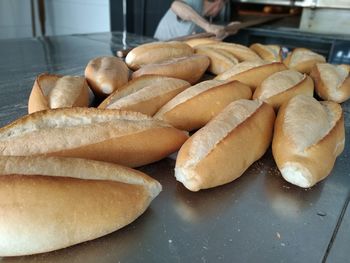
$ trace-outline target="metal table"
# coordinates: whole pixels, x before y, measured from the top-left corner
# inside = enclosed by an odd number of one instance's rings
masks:
[[[346,149],[338,159],[331,174],[327,179],[310,189],[302,189],[285,182],[277,169],[269,150],[262,159],[253,164],[238,180],[226,185],[194,193],[187,190],[175,180],[173,168],[176,162],[172,159],[168,158],[140,169],[161,182],[163,190],[146,212],[130,225],[107,236],[54,252],[25,257],[11,258],[1,258],[0,262],[325,262],[342,262],[349,261],[350,237],[350,210],[348,206],[350,194],[350,149],[349,145],[350,129],[350,101],[343,104],[346,123]],[[0,41],[0,127],[26,114],[28,97],[36,75],[47,71],[62,74],[82,74],[87,62],[93,57],[112,54],[117,49],[122,48],[122,33],[106,33],[31,39],[9,40]],[[134,35],[127,35],[127,43],[135,45],[152,40]]]

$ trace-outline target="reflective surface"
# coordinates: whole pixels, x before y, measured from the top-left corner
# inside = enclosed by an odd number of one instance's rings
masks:
[[[345,262],[341,259],[348,259],[350,228],[349,208],[346,210],[350,181],[349,142],[350,118],[350,102],[343,104],[346,123],[346,147],[328,178],[311,189],[301,189],[285,182],[278,171],[269,150],[262,159],[255,163],[237,180],[227,185],[194,193],[187,190],[175,180],[173,169],[176,161],[169,158],[139,169],[160,181],[164,189],[143,215],[130,225],[105,237],[54,252],[25,257],[0,259],[1,262],[321,262],[328,258],[330,262]],[[37,74],[47,71],[63,74],[82,74],[87,63],[91,58],[102,55],[109,55],[122,46],[122,35],[118,33],[57,37],[44,40],[31,39],[4,41],[0,42],[0,92],[0,125],[3,126],[26,113],[28,97],[34,80]],[[129,35],[128,42],[134,44],[151,40]]]

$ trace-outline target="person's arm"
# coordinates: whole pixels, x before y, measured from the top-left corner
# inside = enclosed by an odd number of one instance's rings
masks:
[[[190,21],[194,23],[200,27],[207,32],[213,33],[217,36],[219,37],[225,34],[225,28],[226,27],[217,25],[211,24],[194,10],[188,5],[185,3],[181,1],[174,1],[171,6],[171,10],[179,17],[183,20],[186,21]]]

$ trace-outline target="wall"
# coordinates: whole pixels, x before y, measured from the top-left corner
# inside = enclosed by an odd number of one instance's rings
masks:
[[[46,23],[46,35],[53,35],[76,34],[82,33],[105,32],[110,31],[110,23],[109,0],[45,0]],[[0,39],[24,37],[29,37],[33,36],[32,28],[31,9],[30,0],[0,0]],[[37,35],[40,35],[38,17],[36,16],[34,20],[35,20]],[[37,14],[37,9],[35,5],[36,14]]]
[[[0,0],[0,39],[6,38],[27,37],[32,36],[32,30],[30,1],[28,0],[22,1],[24,0]]]

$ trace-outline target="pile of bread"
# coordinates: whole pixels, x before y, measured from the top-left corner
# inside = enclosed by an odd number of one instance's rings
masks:
[[[280,46],[255,44],[250,47],[208,39],[194,39],[187,42],[156,42],[142,45],[132,50],[124,61],[115,57],[98,57],[88,62],[84,77],[43,74],[36,78],[28,103],[29,114],[0,129],[0,212],[0,256],[24,255],[51,251],[105,235],[130,223],[145,211],[150,203],[161,192],[161,185],[154,179],[132,168],[158,161],[177,151],[175,178],[191,191],[214,187],[231,182],[243,174],[252,163],[261,158],[272,143],[273,156],[282,175],[288,182],[303,187],[310,187],[326,177],[331,171],[337,156],[343,151],[345,138],[343,112],[339,104],[350,97],[350,67],[345,65],[337,66],[325,63],[324,57],[304,48],[294,49],[283,62]],[[101,102],[97,108],[88,108],[90,88]],[[327,101],[313,99],[314,89],[320,98]],[[207,71],[213,75],[203,75]]]

